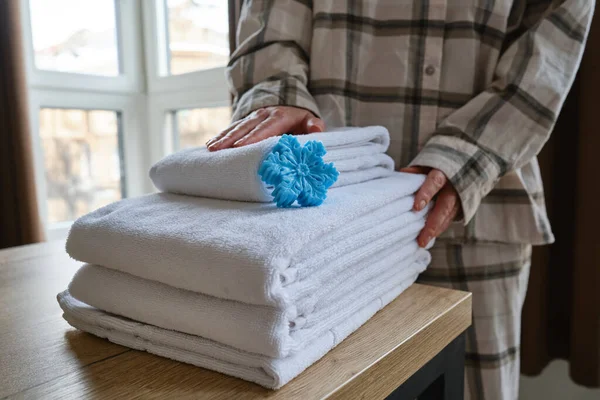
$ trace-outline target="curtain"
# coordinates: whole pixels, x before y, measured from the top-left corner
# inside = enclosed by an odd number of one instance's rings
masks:
[[[600,105],[600,16],[597,12],[594,20],[580,70],[550,139],[540,156],[540,162],[545,188],[549,214],[557,241],[551,246],[534,248],[529,286],[523,312],[521,366],[522,373],[526,375],[538,375],[549,362],[558,358],[568,360],[572,381],[590,387],[600,387],[600,245],[598,241],[600,222],[600,168],[598,162],[600,155],[600,134],[598,130]]]
[[[42,241],[43,236],[38,215],[28,117],[27,92],[22,49],[19,6],[20,1],[0,1],[0,199],[0,248],[22,245]]]

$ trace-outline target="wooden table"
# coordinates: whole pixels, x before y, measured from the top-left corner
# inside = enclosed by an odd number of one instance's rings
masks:
[[[0,398],[68,399],[73,398],[132,399],[136,398],[177,399],[319,399],[324,398],[359,399],[413,399],[425,391],[419,398],[442,398],[442,392],[452,397],[462,390],[463,331],[471,324],[471,297],[468,293],[415,284],[323,358],[279,391],[270,391],[253,384],[206,370],[123,347],[73,329],[63,320],[55,296],[64,289],[79,265],[64,254],[64,242],[51,242],[0,251]]]

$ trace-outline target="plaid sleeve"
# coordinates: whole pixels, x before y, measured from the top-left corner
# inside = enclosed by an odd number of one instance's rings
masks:
[[[312,2],[305,0],[250,0],[244,2],[237,30],[237,48],[231,57],[227,70],[229,85],[234,96],[233,115],[232,120],[237,120],[257,109],[268,106],[281,105],[294,106],[306,109],[318,116],[319,112],[315,101],[307,88],[310,44],[312,36]]]
[[[594,8],[594,0],[580,0],[548,1],[540,13],[540,0],[530,0],[530,4],[525,9],[519,35],[506,46],[496,67],[494,81],[488,89],[476,96],[441,122],[434,134],[410,164],[436,168],[444,172],[459,193],[463,209],[465,225],[473,217],[483,197],[492,190],[499,178],[509,171],[519,168],[537,155],[548,138],[560,110],[573,81],[581,59]],[[537,19],[531,16],[534,11],[538,13]]]

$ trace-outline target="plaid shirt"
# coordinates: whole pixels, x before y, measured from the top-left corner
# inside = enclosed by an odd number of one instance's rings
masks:
[[[243,3],[237,31],[237,49],[232,55],[227,71],[234,98],[234,121],[261,107],[283,105],[305,108],[324,119],[328,127],[382,125],[389,129],[391,136],[390,154],[399,168],[410,164],[437,168],[445,173],[459,193],[465,220],[455,224],[443,235],[449,238],[539,244],[554,241],[546,213],[541,178],[536,156],[547,139],[578,68],[594,8],[594,0],[248,0]]]

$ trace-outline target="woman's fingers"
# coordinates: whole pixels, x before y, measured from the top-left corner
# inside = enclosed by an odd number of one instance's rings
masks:
[[[208,140],[205,144],[208,147],[212,144],[219,140],[233,129],[238,125],[246,119],[242,119],[234,122],[228,127],[215,136]]]
[[[285,106],[276,106],[274,107],[268,107],[257,110],[245,118],[233,124],[214,138],[208,141],[206,145],[210,151],[214,151],[232,147],[238,147],[258,142],[269,137],[281,135],[285,133],[303,134],[307,133],[322,132],[326,129],[324,122],[305,109]]]
[[[415,196],[414,209],[415,211],[419,211],[425,208],[426,206],[433,198],[444,186],[448,181],[446,177],[442,171],[436,169],[432,169],[428,174],[426,180],[418,191]]]
[[[307,117],[305,119],[304,129],[304,133],[311,133],[324,132],[325,130],[325,125],[324,121],[319,118],[314,117],[310,114],[307,113]]]
[[[289,112],[280,109],[276,109],[271,112],[270,116],[258,125],[249,133],[234,143],[234,147],[238,147],[255,143],[273,136],[278,136],[287,133],[302,134],[320,132],[325,131],[325,123],[320,119],[315,117],[309,112],[302,110],[294,110],[294,112]],[[294,113],[298,111],[305,113],[304,118],[300,113],[300,117]]]
[[[452,222],[456,220],[457,215],[459,214],[460,208],[460,203],[458,200],[446,219],[440,226],[437,231],[435,236],[436,238],[446,231]]]
[[[399,170],[400,172],[418,174],[426,174],[432,169],[428,167],[414,166],[409,166],[411,167],[406,167],[402,168]]]
[[[234,143],[247,134],[267,118],[268,118],[269,114],[265,109],[259,109],[250,114],[249,116],[241,120],[238,124],[226,131],[215,140],[207,144],[208,149],[211,151],[221,150],[222,149],[231,147]]]
[[[459,202],[458,195],[451,185],[447,185],[438,193],[436,200],[435,205],[428,215],[425,226],[419,235],[417,239],[419,246],[424,247],[434,238],[440,235],[449,225],[453,221],[457,214],[460,206]]]
[[[424,227],[418,236],[417,241],[420,247],[425,247],[432,239],[437,237],[447,229],[459,212],[461,207],[458,194],[445,175],[442,171],[419,166],[413,166],[404,168],[399,171],[409,173],[427,173],[426,180],[415,195],[415,201],[413,207],[414,211],[419,211],[425,208],[428,203],[436,196],[436,201],[434,206],[429,213]]]
[[[273,136],[278,136],[284,133],[291,131],[292,127],[292,122],[284,115],[277,115],[277,113],[273,113],[270,117],[266,119],[259,124],[251,131],[242,137],[233,144],[234,147],[238,147],[252,144]]]
[[[305,111],[302,117],[299,119],[297,121],[289,132],[295,135],[300,135],[313,133],[324,132],[325,130],[325,125],[324,121],[319,118],[315,117],[312,113]]]

